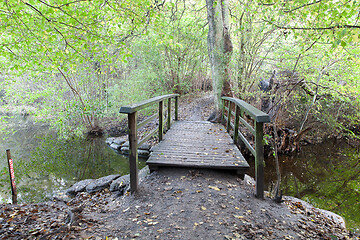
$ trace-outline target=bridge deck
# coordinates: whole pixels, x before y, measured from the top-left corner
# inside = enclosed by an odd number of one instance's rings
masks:
[[[147,161],[147,164],[152,172],[159,167],[186,167],[201,168],[224,169],[236,170],[238,174],[242,175],[247,172],[249,166],[245,159],[236,146],[228,133],[226,132],[225,127],[219,124],[215,124],[205,121],[178,121],[173,124],[160,143],[154,147],[151,155]]]

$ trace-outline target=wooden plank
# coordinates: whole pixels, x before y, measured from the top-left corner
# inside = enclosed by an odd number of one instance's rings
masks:
[[[141,122],[137,124],[137,129],[140,129],[141,128],[151,121],[157,118],[158,116],[159,115],[155,114],[153,115]]]
[[[138,145],[140,146],[148,140],[153,136],[159,131],[159,127],[156,127],[156,128],[152,130],[149,134],[139,141]]]
[[[162,166],[181,167],[214,168],[215,169],[232,169],[242,174],[246,172],[249,166],[245,159],[234,143],[230,136],[222,125],[218,124],[214,124],[206,121],[183,121],[179,122],[175,122],[169,131],[164,136],[163,140],[158,145],[154,147],[150,157],[147,162],[151,170]]]

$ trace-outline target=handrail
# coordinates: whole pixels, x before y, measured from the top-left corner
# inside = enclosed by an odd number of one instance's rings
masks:
[[[230,128],[234,129],[234,134],[233,138],[236,145],[240,137],[240,139],[255,157],[255,167],[256,189],[256,197],[263,199],[264,197],[264,157],[263,134],[263,124],[271,121],[269,115],[263,112],[242,100],[234,98],[228,97],[222,97],[223,103],[223,109],[222,120],[226,120],[226,127],[228,132],[230,132]],[[251,133],[255,136],[255,144],[254,149],[251,145],[246,139],[244,135],[239,131],[239,123],[242,123],[245,127],[249,129]],[[245,113],[249,116],[254,120],[254,128],[248,123],[246,121],[243,117]],[[230,123],[233,115],[235,117],[234,124]],[[231,110],[235,108],[235,113]],[[225,112],[228,112],[226,117]],[[226,107],[226,102],[228,103]]]
[[[138,111],[151,105],[162,101],[171,98],[177,97],[180,95],[178,94],[168,94],[170,95],[165,95],[154,97],[144,101],[131,105],[121,107],[119,112],[122,113],[129,114]]]
[[[178,119],[178,100],[179,94],[170,94],[152,98],[136,104],[121,107],[119,112],[121,113],[128,114],[128,125],[129,147],[129,154],[130,176],[130,190],[133,194],[138,188],[138,151],[137,153],[138,146],[148,140],[158,132],[160,142],[163,139],[164,127],[164,115],[163,102],[168,99],[167,110],[167,120],[166,118],[167,131],[170,127],[171,123],[171,99],[175,99],[175,109],[174,116],[176,122]],[[159,125],[156,129],[152,131],[146,136],[143,139],[139,140],[137,136],[137,129],[142,127],[157,117],[159,118]],[[150,117],[139,123],[137,123],[137,112],[156,103],[159,103],[158,113]]]

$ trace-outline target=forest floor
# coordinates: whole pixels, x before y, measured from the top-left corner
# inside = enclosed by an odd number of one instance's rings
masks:
[[[299,200],[287,198],[281,203],[276,203],[267,196],[263,201],[254,197],[254,185],[248,176],[243,181],[231,172],[210,170],[162,168],[158,171],[152,173],[141,180],[138,193],[131,195],[116,196],[107,189],[93,194],[84,192],[69,200],[55,199],[51,201],[42,203],[13,205],[5,204],[0,205],[0,239],[113,239],[293,239],[359,239],[359,236],[346,230],[339,221],[317,209],[310,207]],[[205,96],[193,101],[185,99],[181,102],[183,110],[180,114],[180,119],[198,120],[207,118],[212,110],[212,97]]]

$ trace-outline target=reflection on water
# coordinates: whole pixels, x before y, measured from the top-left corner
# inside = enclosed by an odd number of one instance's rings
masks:
[[[0,202],[10,202],[11,196],[8,172],[6,158],[6,149],[11,149],[12,157],[14,161],[15,175],[18,193],[19,202],[36,202],[45,200],[47,197],[51,197],[54,192],[63,191],[76,181],[91,178],[93,179],[112,174],[127,174],[129,170],[128,158],[118,154],[108,147],[103,138],[59,140],[54,132],[49,130],[47,126],[36,124],[26,119],[16,119],[17,125],[17,132],[13,134],[8,134],[6,139],[0,139],[1,154],[0,169]],[[143,167],[145,162],[141,162],[139,167]]]
[[[360,229],[360,148],[351,147],[343,141],[329,141],[325,143],[316,145],[304,146],[299,154],[295,154],[290,156],[279,156],[282,180],[282,185],[283,194],[297,197],[311,203],[316,207],[332,211],[344,217],[348,226],[352,229]],[[273,157],[266,160],[265,174],[266,172],[265,181],[269,183],[276,181],[276,173]]]

